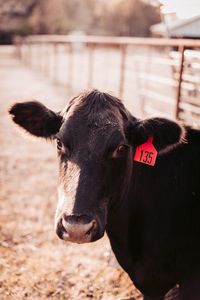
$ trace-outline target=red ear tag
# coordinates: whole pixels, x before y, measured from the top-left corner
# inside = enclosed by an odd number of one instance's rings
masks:
[[[154,137],[150,136],[147,141],[143,144],[138,146],[135,153],[134,160],[138,162],[153,166],[155,165],[157,155],[157,151],[152,143]]]

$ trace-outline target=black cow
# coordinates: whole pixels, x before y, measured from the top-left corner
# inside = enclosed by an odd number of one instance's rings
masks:
[[[129,275],[137,288],[145,295],[143,299],[164,299],[164,295],[176,285],[179,285],[179,296],[181,300],[200,300],[200,131],[188,127],[184,127],[173,121],[162,118],[152,118],[144,120],[139,120],[132,116],[118,99],[108,94],[94,90],[80,94],[70,102],[68,107],[60,113],[55,113],[36,101],[15,104],[10,110],[14,122],[20,125],[33,135],[56,140],[60,167],[59,196],[56,218],[56,230],[59,237],[64,240],[80,243],[95,241],[102,237],[106,229],[113,250],[120,264]],[[156,161],[156,150],[158,153]]]

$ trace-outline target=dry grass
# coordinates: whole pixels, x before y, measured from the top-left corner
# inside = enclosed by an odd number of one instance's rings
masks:
[[[20,67],[15,60],[5,55],[0,61],[0,96],[1,106],[0,118],[1,122],[0,135],[1,152],[0,157],[1,176],[0,203],[0,230],[1,234],[0,253],[0,300],[45,299],[102,299],[106,300],[121,299],[141,299],[139,292],[134,288],[128,277],[116,263],[110,253],[109,243],[106,237],[96,243],[84,245],[76,245],[60,241],[56,236],[54,230],[54,215],[57,199],[56,187],[57,177],[57,168],[54,147],[40,140],[34,141],[24,139],[15,130],[7,116],[6,109],[12,99],[36,97],[49,99],[45,102],[52,107],[63,107],[62,96],[51,85]],[[53,99],[57,99],[56,104]]]

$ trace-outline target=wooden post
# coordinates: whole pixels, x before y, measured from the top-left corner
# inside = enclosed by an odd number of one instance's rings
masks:
[[[121,45],[120,47],[121,55],[120,72],[120,76],[119,89],[119,96],[122,97],[123,97],[124,88],[125,74],[125,67],[126,51],[126,47],[125,45]]]
[[[178,82],[176,98],[176,110],[175,115],[176,119],[179,119],[179,105],[181,97],[181,90],[182,78],[184,67],[184,55],[185,47],[183,46],[179,46],[180,60],[179,72],[178,77]]]

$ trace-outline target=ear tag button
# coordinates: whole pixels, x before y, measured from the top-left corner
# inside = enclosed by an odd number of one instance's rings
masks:
[[[135,161],[149,165],[154,166],[156,161],[157,153],[157,151],[152,143],[153,142],[153,138],[154,137],[150,136],[147,141],[143,144],[138,146],[135,153],[134,160]]]

